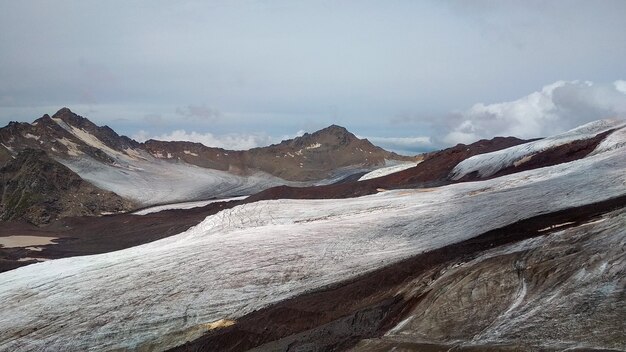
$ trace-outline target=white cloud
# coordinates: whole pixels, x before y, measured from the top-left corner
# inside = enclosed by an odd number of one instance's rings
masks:
[[[221,117],[222,113],[217,109],[212,107],[208,107],[204,105],[188,105],[187,107],[183,108],[178,107],[176,110],[176,113],[181,116],[188,118],[212,121],[217,121]]]
[[[168,141],[187,141],[200,143],[210,147],[218,147],[231,150],[245,150],[257,147],[261,147],[280,142],[281,140],[293,138],[302,135],[304,131],[299,131],[294,135],[285,135],[281,137],[276,137],[270,136],[264,133],[235,133],[220,135],[215,135],[211,133],[199,133],[194,131],[188,132],[185,130],[175,130],[169,133],[158,135],[154,135],[144,130],[139,131],[131,137],[141,143],[149,139]]]
[[[142,142],[151,139],[166,141],[183,141],[198,142],[210,147],[218,147],[233,150],[242,150],[272,144],[276,139],[264,134],[237,134],[215,135],[211,133],[199,133],[194,131],[190,132],[183,130],[176,130],[166,134],[157,135],[153,135],[141,129],[137,134],[133,135],[133,139]]]
[[[427,146],[432,144],[430,137],[426,136],[419,136],[417,137],[365,137],[373,143],[385,143],[394,144],[407,147],[414,146]]]
[[[611,84],[598,84],[587,81],[558,81],[544,87],[540,90],[514,101],[491,104],[478,103],[467,110],[453,114],[447,121],[449,125],[448,132],[442,139],[445,144],[470,143],[482,138],[491,138],[495,136],[514,136],[522,138],[534,138],[559,133],[590,121],[606,118],[626,117],[626,81],[617,81]]]
[[[387,150],[394,151],[401,154],[411,155],[423,152],[424,151],[432,149],[433,145],[431,137],[426,136],[404,137],[362,137],[358,136],[358,138],[366,138],[374,144]]]
[[[622,80],[618,80],[614,82],[614,85],[617,90],[625,94],[626,94],[626,81]]]

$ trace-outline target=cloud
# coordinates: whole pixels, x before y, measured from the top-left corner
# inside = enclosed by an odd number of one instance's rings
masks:
[[[375,142],[393,144],[406,147],[413,146],[427,146],[432,144],[431,138],[427,136],[420,136],[418,137],[367,137],[371,142]]]
[[[430,136],[418,136],[416,137],[358,137],[361,138],[366,138],[375,145],[379,146],[387,150],[394,151],[401,154],[415,154],[431,150],[433,147],[433,142]]]
[[[187,141],[201,143],[210,147],[218,147],[233,150],[243,150],[268,145],[275,142],[275,138],[264,134],[239,134],[237,133],[221,135],[215,135],[211,133],[199,133],[194,131],[190,132],[183,130],[175,130],[168,134],[152,135],[141,129],[137,134],[133,135],[133,139],[142,142],[151,139],[167,141]]]
[[[534,92],[517,100],[507,102],[488,104],[479,103],[464,111],[451,114],[444,122],[446,133],[441,139],[444,144],[470,143],[483,138],[491,138],[495,136],[514,136],[522,138],[532,138],[556,134],[575,127],[590,121],[606,118],[626,118],[626,82],[619,80],[609,84],[598,84],[587,81],[559,81],[545,86],[539,91]]]
[[[176,113],[181,116],[193,119],[201,120],[216,121],[221,116],[221,112],[217,109],[209,107],[202,105],[189,105],[184,108],[177,108]]]
[[[232,150],[245,150],[257,147],[263,147],[286,139],[290,139],[305,134],[302,130],[297,132],[293,135],[284,135],[280,137],[276,137],[270,136],[264,133],[233,133],[221,135],[215,135],[211,133],[199,133],[194,131],[188,132],[184,130],[176,130],[169,133],[158,135],[154,135],[144,130],[139,131],[131,137],[140,142],[144,142],[149,139],[168,141],[187,141],[200,143],[210,147],[217,147]]]

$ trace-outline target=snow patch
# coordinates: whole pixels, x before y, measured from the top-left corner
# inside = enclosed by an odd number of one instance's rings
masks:
[[[2,143],[0,143],[0,145],[1,145],[11,153],[13,153],[14,152],[12,148]]]
[[[40,138],[40,136],[38,136],[28,133],[27,133],[23,136],[26,138],[30,139],[39,140]]]
[[[68,139],[64,137],[61,139],[57,139],[57,141],[64,145],[67,149],[68,155],[72,156],[76,156],[83,155],[83,152],[78,149],[78,144],[75,143]]]
[[[387,167],[381,168],[370,172],[360,177],[358,181],[362,181],[366,180],[380,177],[384,176],[401,171],[414,167],[422,161],[417,161],[419,162],[403,163]]]
[[[321,147],[323,145],[319,143],[315,143],[313,144],[312,144],[306,147],[307,150],[316,149]]]

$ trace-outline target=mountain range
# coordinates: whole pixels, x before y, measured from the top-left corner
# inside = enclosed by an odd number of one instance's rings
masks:
[[[45,115],[31,123],[12,122],[0,130],[0,164],[13,169],[22,168],[22,173],[4,175],[5,189],[11,188],[10,195],[3,191],[1,219],[24,218],[34,223],[46,223],[55,217],[73,215],[93,215],[130,210],[134,208],[161,203],[176,202],[256,193],[271,186],[284,185],[300,186],[331,183],[353,174],[363,173],[386,165],[418,161],[420,157],[409,157],[386,151],[336,125],[270,146],[242,151],[228,150],[205,146],[199,143],[149,140],[144,143],[139,143],[125,136],[121,136],[107,126],[98,126],[64,107],[52,116]],[[99,204],[78,209],[59,200],[75,192],[52,184],[42,184],[41,188],[56,194],[35,204],[41,211],[27,210],[37,200],[31,197],[23,202],[15,199],[17,193],[24,194],[23,186],[30,177],[39,177],[41,182],[54,182],[54,175],[47,174],[51,169],[62,170],[67,179],[82,179],[84,184],[108,196],[99,196],[97,192],[82,192],[82,203]],[[24,158],[33,166],[30,174],[23,171]],[[41,165],[34,166],[39,160],[33,156],[41,156]],[[29,150],[39,150],[45,153],[34,154]],[[114,201],[103,201],[113,196]],[[89,200],[87,194],[95,195]],[[25,152],[30,157],[20,156]]]
[[[626,121],[611,119],[595,121],[556,135],[529,140],[512,137],[498,137],[455,146],[416,157],[405,157],[384,151],[336,126],[261,149],[230,151],[186,142],[132,141],[63,109],[51,117],[45,116],[31,124],[12,123],[0,131],[3,160],[3,202],[7,216],[0,229],[0,301],[4,319],[0,319],[0,350],[23,351],[56,350],[237,351],[626,351],[624,281],[626,274]],[[44,219],[39,195],[49,207]],[[19,217],[15,202],[29,210]],[[153,205],[180,199],[182,203]],[[90,203],[96,194],[103,201]]]

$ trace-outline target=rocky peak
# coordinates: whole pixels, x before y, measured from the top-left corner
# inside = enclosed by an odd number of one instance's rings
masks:
[[[102,212],[116,212],[132,209],[135,205],[115,194],[98,188],[85,181],[78,175],[49,156],[45,151],[38,149],[26,148],[0,169],[0,220],[15,220],[22,219],[34,224],[43,224],[60,217],[84,215],[98,215]]]
[[[332,124],[332,125],[327,127],[318,131],[317,131],[310,135],[313,139],[326,139],[330,138],[335,139],[344,143],[347,142],[358,140],[358,138],[344,127]]]
[[[52,117],[52,119],[59,119],[72,126],[83,128],[88,127],[97,127],[96,125],[86,118],[83,117],[76,114],[66,107],[64,107],[57,111]]]

